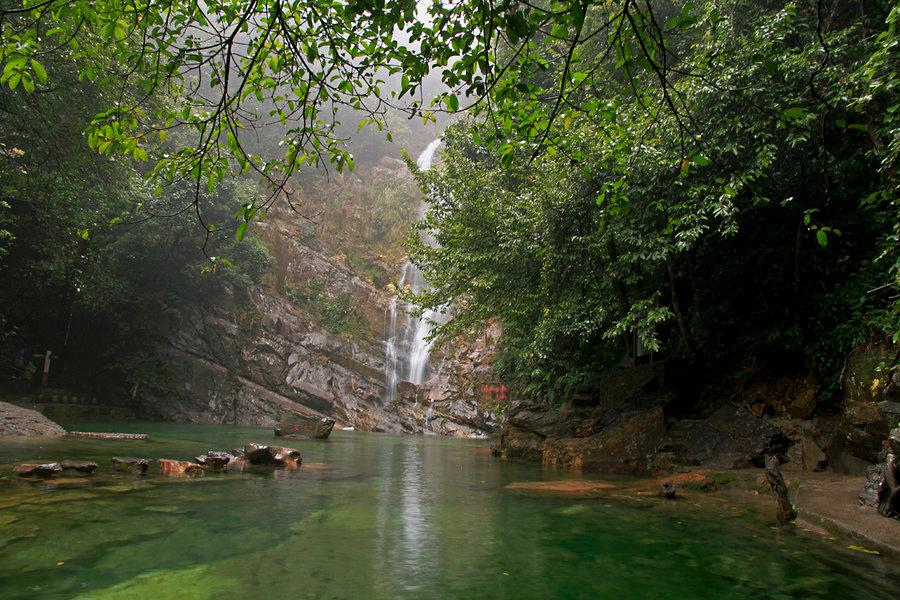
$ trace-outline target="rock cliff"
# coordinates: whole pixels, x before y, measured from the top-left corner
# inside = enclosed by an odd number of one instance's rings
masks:
[[[486,436],[493,431],[496,419],[491,406],[485,404],[477,392],[477,381],[488,379],[497,332],[496,326],[470,344],[462,343],[434,354],[441,367],[432,369],[435,375],[420,389],[415,386],[386,403],[384,333],[391,288],[380,290],[359,276],[342,255],[331,255],[309,243],[302,219],[283,209],[274,211],[256,228],[273,257],[273,264],[260,283],[246,290],[228,289],[211,304],[189,304],[165,323],[170,375],[166,392],[147,396],[142,404],[148,416],[170,420],[272,426],[282,411],[290,410],[309,415],[326,415],[358,430],[398,433],[435,433],[460,436]]]

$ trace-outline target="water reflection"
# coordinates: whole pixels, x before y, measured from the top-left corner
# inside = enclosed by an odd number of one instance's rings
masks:
[[[794,530],[773,530],[766,521],[726,504],[641,500],[534,498],[505,491],[506,482],[558,476],[531,465],[494,461],[481,445],[435,437],[395,437],[337,432],[327,443],[297,441],[306,463],[328,463],[328,470],[236,475],[180,480],[151,477],[117,477],[103,483],[101,473],[91,488],[51,489],[0,478],[0,599],[63,598],[383,598],[647,598],[896,597],[898,568],[891,560],[847,550],[845,543],[823,541]],[[138,455],[188,457],[210,448],[232,447],[248,440],[268,441],[263,430],[134,424],[152,434],[152,441],[127,448]],[[77,456],[106,464],[123,446],[69,439],[29,443],[0,441],[0,467],[15,460]]]

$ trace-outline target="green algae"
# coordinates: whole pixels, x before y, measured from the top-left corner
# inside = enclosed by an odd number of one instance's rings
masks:
[[[231,587],[234,580],[219,573],[211,573],[208,567],[195,567],[189,569],[154,572],[140,575],[128,581],[106,589],[79,595],[76,600],[136,600],[177,598],[187,600],[209,600],[218,598]]]

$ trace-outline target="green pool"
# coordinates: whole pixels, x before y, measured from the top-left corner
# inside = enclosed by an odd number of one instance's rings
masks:
[[[109,474],[107,466],[112,455],[186,459],[210,449],[232,449],[248,441],[273,442],[270,429],[142,423],[122,425],[77,423],[69,428],[150,433],[151,441],[113,442],[68,438],[52,440],[0,440],[0,599],[27,598],[267,599],[296,598],[719,598],[896,598],[900,587],[900,567],[895,559],[853,551],[846,540],[828,540],[794,529],[779,529],[758,508],[704,499],[667,502],[652,498],[580,500],[529,496],[503,489],[510,482],[573,477],[531,465],[501,462],[490,456],[484,443],[436,438],[335,432],[329,441],[295,441],[307,465],[295,472],[229,474],[184,480]],[[95,459],[102,467],[85,486],[79,480],[29,485],[9,475],[9,464],[27,459]]]

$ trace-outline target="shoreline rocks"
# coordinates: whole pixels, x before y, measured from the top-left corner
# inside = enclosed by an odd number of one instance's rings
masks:
[[[67,435],[71,437],[80,437],[92,439],[115,441],[149,440],[149,434],[102,432],[69,431]]]
[[[221,471],[225,469],[232,460],[234,460],[235,456],[227,452],[219,451],[210,451],[205,455],[200,455],[195,457],[195,461],[206,469],[212,471]]]
[[[50,477],[57,474],[62,473],[63,469],[59,462],[49,462],[47,463],[24,463],[14,466],[13,472],[21,477]]]
[[[0,402],[0,435],[41,436],[61,436],[66,434],[65,430],[60,426],[37,411],[5,402]]]
[[[278,446],[270,446],[253,443],[249,443],[244,446],[242,458],[252,465],[271,466],[276,466],[290,468],[298,468],[302,462],[302,458],[300,454],[296,449]]]
[[[111,458],[111,461],[115,470],[121,472],[144,475],[149,467],[150,460],[145,458],[116,456]]]
[[[100,466],[96,462],[88,461],[64,460],[59,463],[64,471],[73,471],[84,474],[90,474]]]
[[[188,461],[184,461],[167,459],[159,459],[158,461],[160,474],[165,475],[195,475],[200,474],[204,471],[202,465]]]

